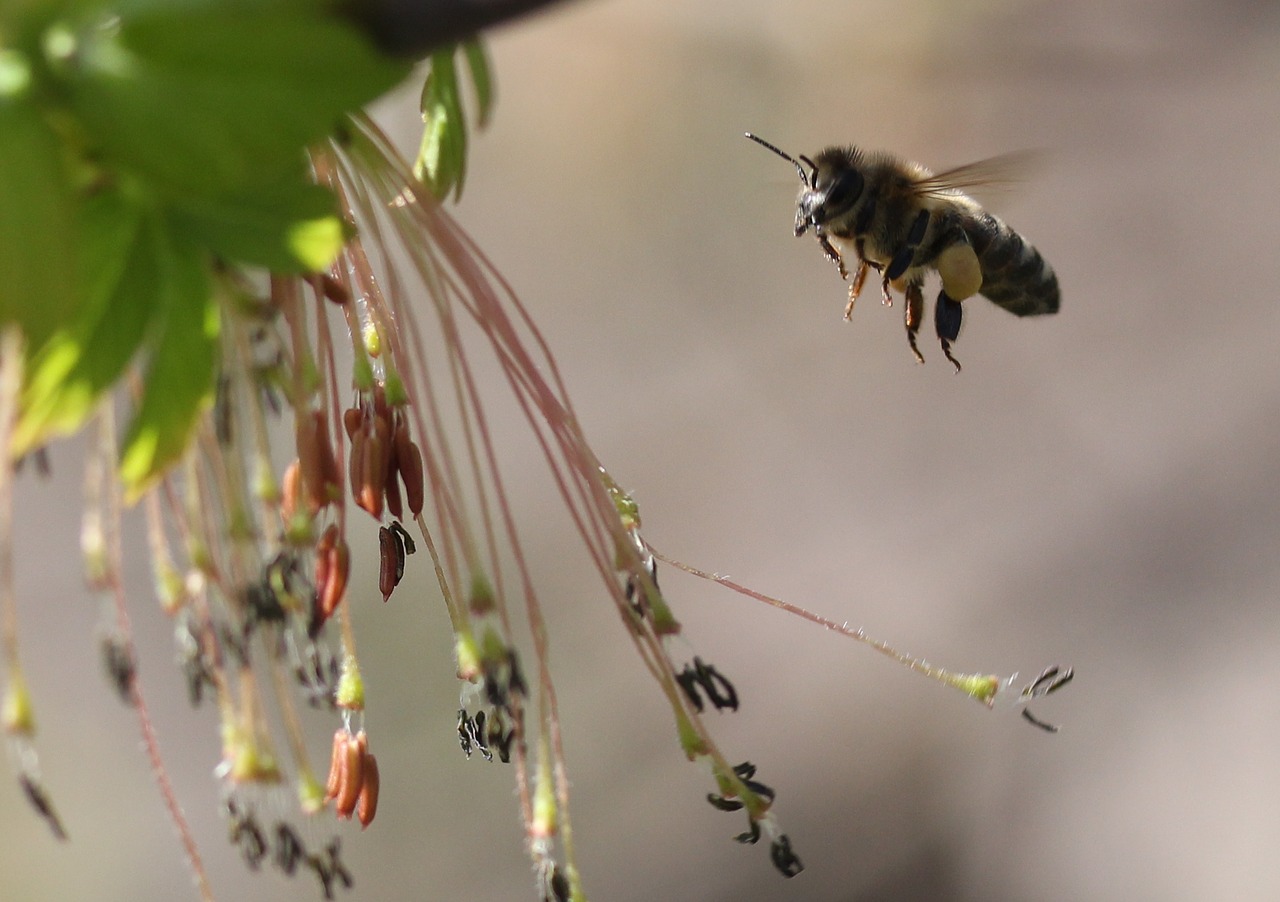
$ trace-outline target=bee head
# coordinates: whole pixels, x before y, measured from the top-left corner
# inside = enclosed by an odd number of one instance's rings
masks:
[[[854,148],[831,147],[820,152],[815,161],[810,162],[811,172],[805,186],[799,195],[796,222],[796,236],[802,235],[809,227],[817,228],[829,221],[845,214],[853,208],[863,193],[864,181],[860,166],[861,156]]]
[[[798,172],[803,186],[798,199],[794,234],[799,237],[811,228],[816,228],[851,209],[861,196],[865,183],[859,167],[861,156],[855,149],[834,147],[822,151],[815,161],[803,155],[795,158],[768,142],[751,133],[745,133],[747,137],[792,163]]]

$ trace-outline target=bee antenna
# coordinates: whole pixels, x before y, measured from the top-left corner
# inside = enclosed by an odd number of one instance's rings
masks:
[[[802,156],[798,160],[771,143],[750,132],[745,132],[745,137],[761,145],[794,165],[803,183],[807,187],[812,188],[811,175],[805,171],[801,163],[802,160],[813,169],[817,167],[807,158]]]

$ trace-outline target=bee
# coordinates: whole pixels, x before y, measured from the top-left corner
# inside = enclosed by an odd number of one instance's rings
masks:
[[[964,193],[964,189],[995,182],[1010,160],[1000,157],[936,173],[920,165],[883,153],[866,153],[854,147],[828,147],[814,157],[794,157],[750,132],[745,136],[794,164],[801,180],[794,231],[797,237],[812,231],[827,258],[836,264],[843,279],[851,278],[845,262],[850,255],[856,260],[844,316],[848,320],[870,269],[880,274],[883,303],[892,304],[891,287],[905,297],[904,319],[909,345],[918,362],[925,362],[916,342],[923,315],[923,282],[928,269],[937,270],[942,284],[935,306],[935,329],[944,354],[959,373],[961,367],[950,350],[962,323],[962,301],[978,293],[1017,316],[1055,314],[1059,308],[1059,285],[1052,267],[1030,243]]]

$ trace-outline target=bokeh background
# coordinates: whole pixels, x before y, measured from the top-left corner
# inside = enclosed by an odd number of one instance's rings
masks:
[[[548,608],[585,887],[593,900],[1256,900],[1280,898],[1280,603],[1280,304],[1280,11],[1274,3],[1177,0],[1031,2],[584,0],[497,32],[490,43],[500,94],[495,122],[476,142],[460,218],[520,292],[552,343],[595,451],[641,504],[647,538],[664,552],[855,625],[952,668],[1031,676],[1049,662],[1075,665],[1076,683],[1037,712],[1066,726],[1054,737],[1027,726],[1010,707],[989,711],[829,633],[667,568],[662,579],[691,647],[735,680],[744,708],[713,720],[721,745],[778,791],[777,813],[808,869],[790,882],[774,873],[765,850],[731,842],[742,823],[707,806],[708,774],[682,759],[667,711],[580,552],[541,462],[519,421],[502,425],[508,486]],[[194,899],[194,893],[138,744],[136,723],[101,678],[96,640],[101,613],[79,584],[77,451],[55,449],[53,482],[21,481],[18,555],[25,659],[40,713],[42,766],[74,841],[59,846],[29,813],[12,781],[0,781],[0,896],[6,899]],[[1060,316],[1023,322],[978,299],[969,303],[957,377],[928,337],[920,368],[907,349],[899,315],[868,294],[846,324],[843,285],[812,241],[791,238],[795,172],[740,136],[750,128],[797,154],[844,142],[889,149],[939,168],[1020,148],[1045,149],[1044,164],[1012,192],[983,199],[1050,259],[1064,288]],[[461,757],[453,731],[456,696],[446,618],[425,565],[413,567],[390,605],[376,602],[370,536],[357,564],[356,614],[385,793],[375,827],[343,832],[357,900],[533,899],[509,770]],[[216,811],[216,726],[209,710],[191,711],[172,665],[170,626],[150,602],[144,548],[135,542],[128,562],[143,678],[173,777],[222,899],[317,899],[313,880],[246,873]],[[379,109],[407,154],[416,147],[414,88]],[[319,751],[332,722],[313,719]]]

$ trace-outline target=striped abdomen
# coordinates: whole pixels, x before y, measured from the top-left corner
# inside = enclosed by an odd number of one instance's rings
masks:
[[[1029,316],[1057,313],[1060,300],[1058,282],[1053,269],[1035,248],[998,218],[983,210],[964,218],[962,227],[979,260],[983,278],[980,293],[999,306],[1019,316]]]

